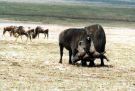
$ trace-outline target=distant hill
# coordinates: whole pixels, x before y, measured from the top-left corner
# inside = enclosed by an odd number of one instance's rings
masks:
[[[82,24],[87,23],[91,23],[89,22],[95,23],[114,24],[114,22],[119,22],[119,24],[123,23],[123,22],[129,25],[132,24],[133,24],[134,27],[135,17],[135,5],[133,0],[109,0],[100,0],[100,3],[99,0],[0,0],[0,19],[4,19],[22,21],[29,21],[49,23],[62,24],[74,24],[78,23]]]
[[[131,5],[135,6],[135,0],[72,0],[74,1],[86,3],[96,3],[107,4],[120,5]]]
[[[115,6],[122,5],[130,6],[135,7],[135,0],[0,0],[0,1],[13,2],[17,2],[32,3],[48,3],[57,4],[58,2],[58,4],[62,3],[71,4],[90,4],[88,5],[93,4],[91,5],[95,4],[106,5],[110,5],[110,4]]]

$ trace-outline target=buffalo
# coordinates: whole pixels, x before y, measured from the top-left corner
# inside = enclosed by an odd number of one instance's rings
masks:
[[[93,46],[94,46],[93,50],[90,50],[90,53],[94,52],[95,51],[96,51],[100,54],[102,54],[102,56],[97,56],[99,55],[93,54],[93,56],[94,58],[98,57],[101,59],[101,66],[104,66],[104,62],[103,59],[106,59],[109,61],[108,59],[107,59],[108,58],[103,55],[105,52],[106,38],[106,36],[104,30],[102,26],[98,24],[94,24],[96,25],[93,25],[85,27],[87,34],[88,35],[92,35],[91,38],[93,41]],[[92,64],[90,65],[96,65],[94,63],[94,59],[91,61]]]
[[[95,65],[94,61],[96,58],[100,58],[101,60],[101,66],[104,66],[104,62],[103,59],[106,59],[108,61],[110,60],[104,55],[105,51],[106,40],[106,36],[104,30],[102,26],[98,24],[94,24],[96,25],[93,25],[85,27],[85,31],[87,32],[87,36],[89,36],[91,44],[90,42],[90,44],[89,48],[86,48],[90,50],[88,51],[87,49],[87,54],[83,57],[83,61],[82,61],[83,63],[81,64],[86,65],[86,61],[89,60],[90,62],[90,64],[88,65],[93,66]],[[78,62],[76,61],[78,60],[74,61],[74,63]],[[84,43],[81,44],[84,45]]]
[[[87,40],[86,35],[87,35],[85,29],[83,28],[70,28],[68,29],[67,29],[63,31],[59,34],[59,40],[60,54],[60,59],[59,63],[62,63],[63,49],[66,48],[69,52],[69,64],[73,64],[71,63],[74,62],[76,60],[80,60],[80,58],[81,58],[85,55],[85,51],[86,49],[84,48],[90,48],[85,46],[89,44],[89,40]],[[80,41],[83,41],[83,43],[86,43],[82,45],[81,44],[82,42]],[[79,49],[78,45],[81,45],[80,47]],[[79,50],[79,54],[78,52]]]

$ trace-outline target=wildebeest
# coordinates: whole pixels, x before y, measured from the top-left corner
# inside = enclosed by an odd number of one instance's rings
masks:
[[[29,36],[28,32],[25,31],[23,26],[20,26],[18,27],[12,31],[10,32],[14,35],[13,36],[17,38],[16,41],[20,35],[21,37],[21,41],[22,39],[22,35],[25,35],[27,37],[27,41],[29,37],[31,41],[30,34]]]
[[[33,35],[33,38],[36,38],[38,36],[39,39],[39,34],[42,33],[43,33],[45,37],[43,38],[47,37],[48,39],[49,33],[48,35],[49,31],[48,29],[45,30],[39,26],[37,26]]]
[[[30,38],[31,41],[32,38],[33,33],[34,34],[35,29],[31,29],[27,31],[28,34]]]
[[[87,31],[87,36],[90,36],[91,43],[90,44],[89,49],[88,47],[89,51],[87,51],[87,57],[85,54],[84,59],[85,60],[89,60],[90,61],[90,65],[92,66],[96,65],[94,63],[95,58],[100,58],[101,60],[101,66],[104,66],[104,62],[103,59],[107,59],[105,60],[109,61],[107,57],[104,55],[105,51],[106,40],[106,36],[104,30],[101,25],[97,24],[93,25],[85,27],[86,33]],[[83,61],[85,66],[86,62],[85,64],[86,61]]]
[[[17,27],[13,26],[7,26],[9,27],[4,27],[3,34],[4,36],[6,32],[9,32],[11,38],[12,34],[11,31],[12,31]]]
[[[86,37],[86,32],[84,28],[70,28],[65,30],[59,34],[59,40],[60,54],[60,59],[59,63],[62,63],[63,51],[64,47],[65,48],[69,51],[69,64],[72,64],[73,59],[74,60],[80,60],[78,58],[80,58],[84,56],[85,55],[85,51],[83,50],[86,50],[85,47],[86,49],[85,45],[88,45],[86,44],[84,45],[84,48],[79,48],[82,49],[80,53],[79,51],[80,55],[79,53],[77,58],[77,59],[75,57],[78,51],[78,46],[81,42],[82,41],[86,41],[83,43],[88,43],[86,42],[90,40],[86,40],[87,38],[86,39],[87,35]]]

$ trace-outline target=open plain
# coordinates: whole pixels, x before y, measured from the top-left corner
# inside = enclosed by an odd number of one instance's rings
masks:
[[[108,63],[105,59],[105,67],[99,67],[100,61],[98,58],[95,62],[97,66],[95,67],[82,67],[79,65],[68,65],[68,54],[67,50],[64,50],[63,64],[59,64],[59,52],[58,37],[59,33],[65,29],[73,27],[77,27],[79,26],[68,26],[52,24],[48,24],[18,23],[0,23],[0,91],[135,91],[135,35],[135,29],[128,27],[113,27],[103,26],[107,37],[106,54],[110,60]],[[41,26],[49,29],[49,38],[44,40],[44,36],[41,34],[40,38],[33,39],[32,42],[26,40],[25,36],[23,37],[23,41],[19,38],[17,41],[7,33],[3,36],[2,34],[4,26],[15,25],[17,26],[22,25],[25,27],[29,27],[34,28],[37,26]],[[81,28],[85,26],[80,26]]]

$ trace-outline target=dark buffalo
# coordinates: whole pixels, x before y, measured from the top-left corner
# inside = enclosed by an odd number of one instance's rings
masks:
[[[105,51],[106,40],[106,36],[104,30],[102,26],[98,24],[94,24],[96,25],[93,25],[85,27],[86,33],[87,31],[87,36],[92,36],[90,37],[91,39],[91,44],[89,45],[91,45],[89,49],[90,63],[91,67],[92,65],[96,65],[94,63],[95,58],[100,58],[101,60],[101,66],[104,66],[104,63],[103,59],[107,59],[107,61],[108,61],[107,57],[104,55]]]
[[[85,47],[89,44],[89,39],[88,41],[86,37],[87,37],[87,36],[86,32],[84,28],[79,28],[81,29],[77,28],[69,28],[71,29],[67,29],[60,33],[59,38],[60,55],[60,59],[59,63],[62,63],[63,49],[66,48],[69,52],[69,64],[72,64],[73,61],[77,60],[77,61],[81,59],[86,53],[86,51],[85,53],[86,48],[90,48],[89,47]],[[80,46],[78,48],[78,45],[82,45]],[[83,45],[81,44],[82,42],[83,44]],[[79,49],[79,54],[78,52]],[[86,44],[87,42],[88,44]]]

